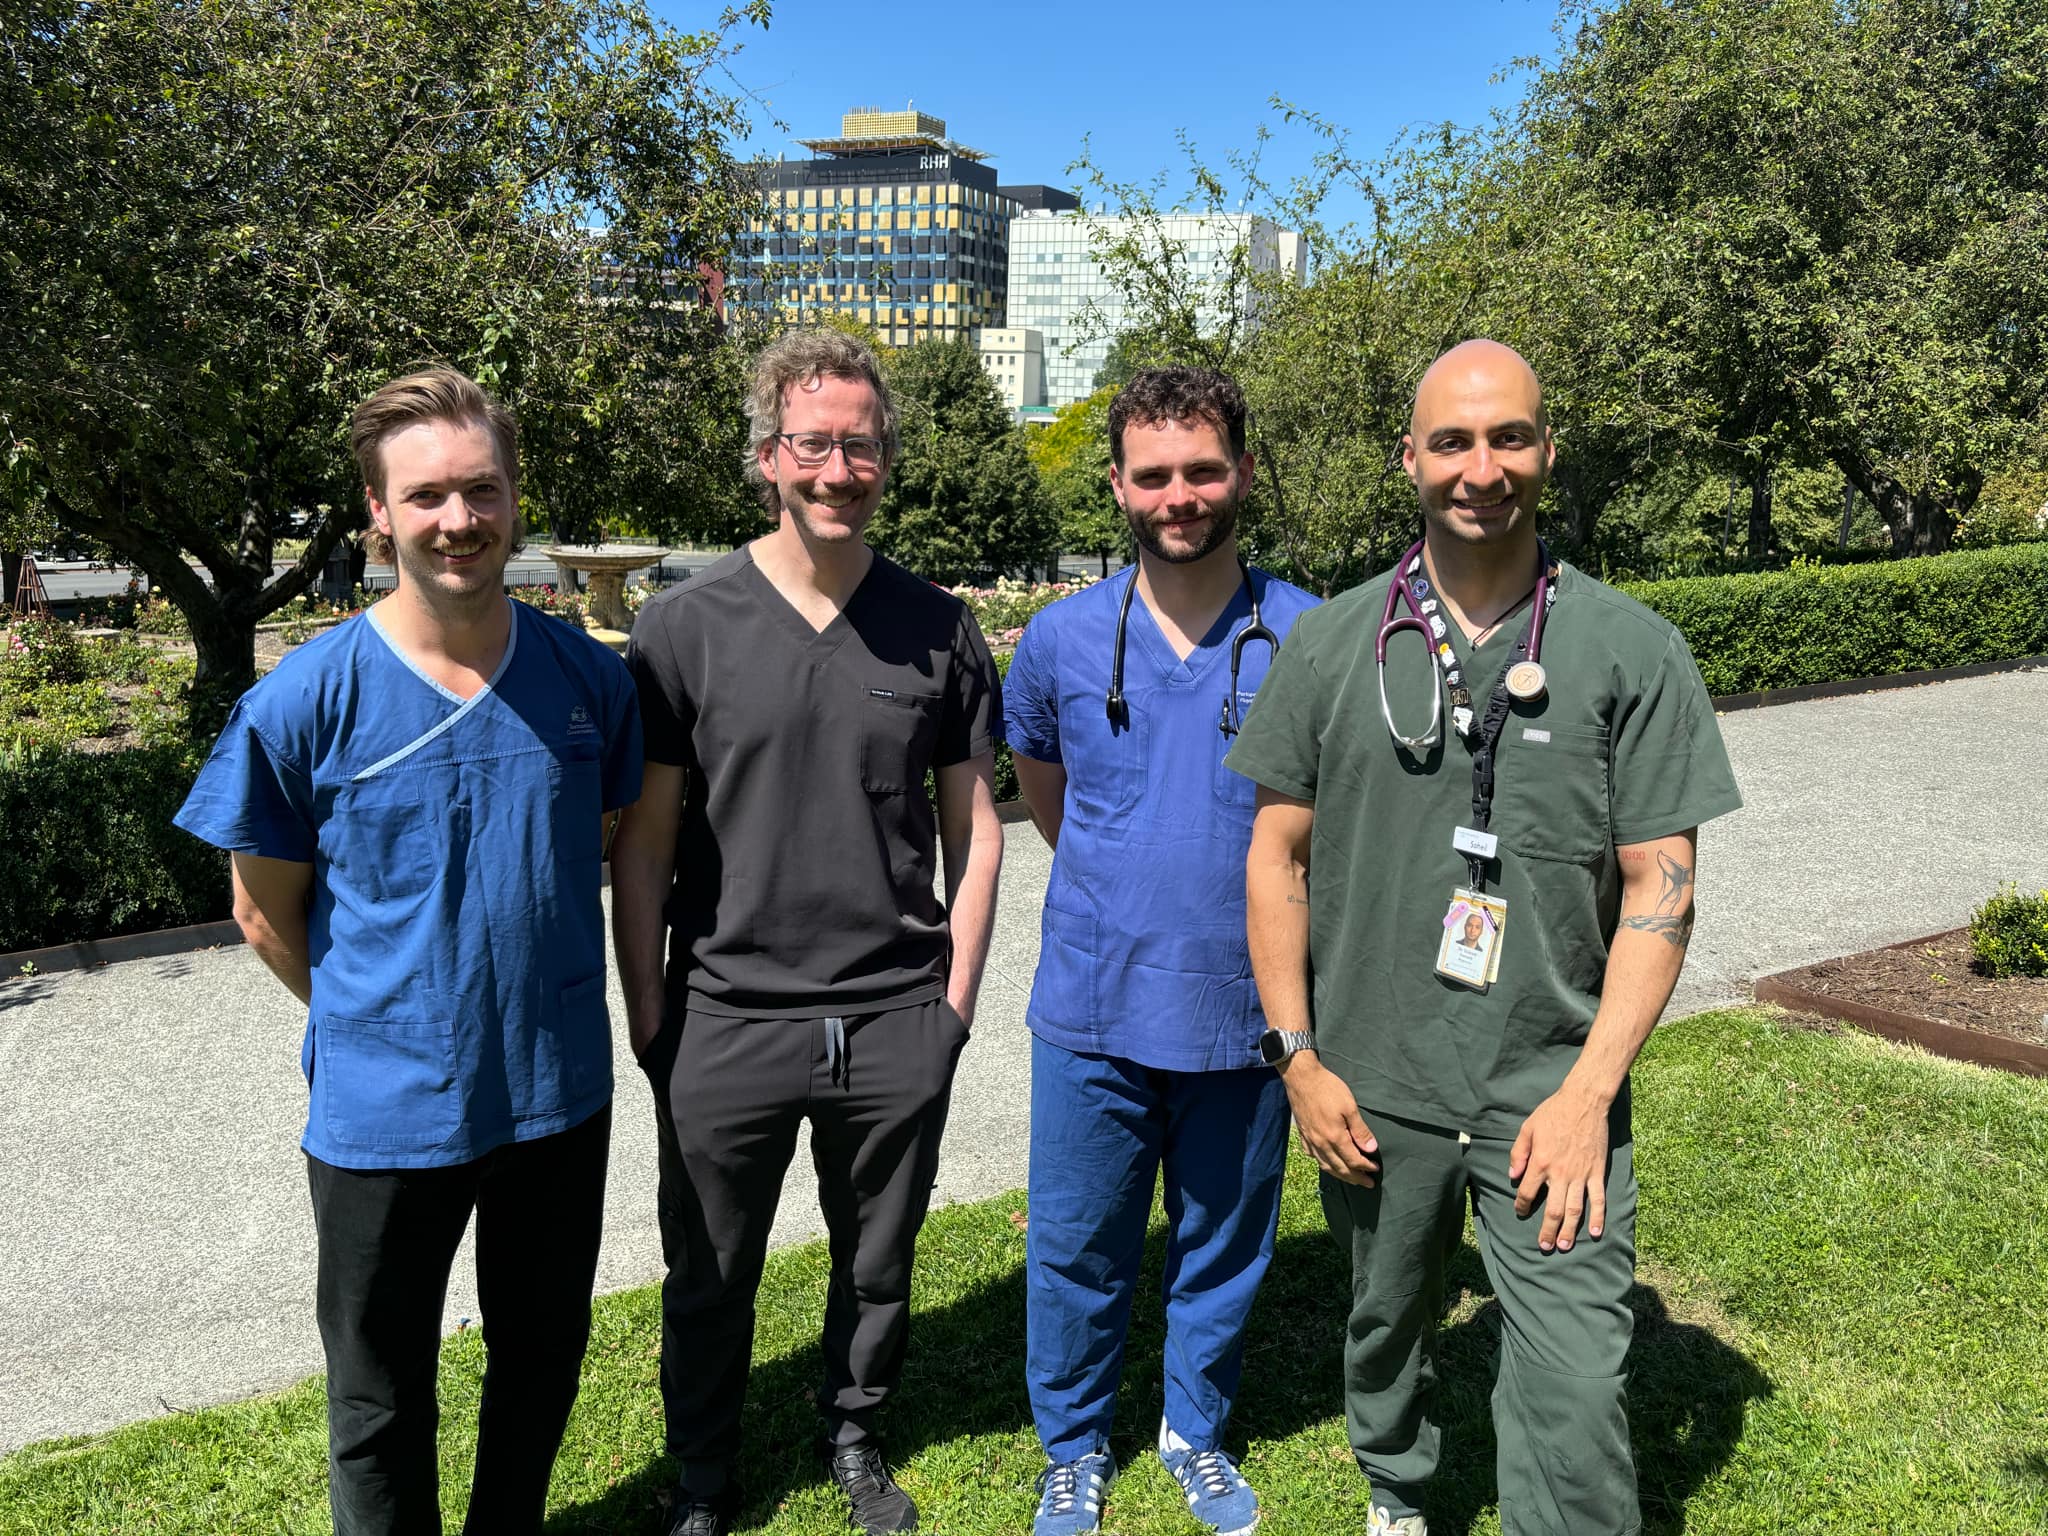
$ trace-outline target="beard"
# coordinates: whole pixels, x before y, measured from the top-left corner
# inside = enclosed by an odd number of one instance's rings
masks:
[[[1241,499],[1235,499],[1212,512],[1201,535],[1194,543],[1182,548],[1173,548],[1166,545],[1158,528],[1141,516],[1125,512],[1134,539],[1141,548],[1159,560],[1173,564],[1191,564],[1206,558],[1230,538],[1234,531]]]

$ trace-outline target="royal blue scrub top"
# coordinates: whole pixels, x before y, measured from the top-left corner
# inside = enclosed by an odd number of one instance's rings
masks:
[[[1105,708],[1119,605],[1136,572],[1133,568],[1048,607],[1029,621],[1003,688],[1005,737],[1014,752],[1067,769],[1064,815],[1043,911],[1041,953],[1027,1017],[1032,1032],[1071,1051],[1112,1055],[1166,1070],[1236,1069],[1256,1065],[1264,1020],[1252,981],[1245,923],[1244,870],[1254,806],[1254,785],[1221,762],[1230,743],[1218,726],[1230,679],[1231,642],[1250,620],[1244,586],[1185,661],[1177,657],[1141,596],[1133,599],[1127,626],[1123,686],[1129,709],[1129,729],[1112,730]],[[1295,618],[1319,600],[1255,568],[1251,573],[1264,624],[1284,640]],[[1244,647],[1238,685],[1240,712],[1248,710],[1270,664],[1271,648],[1256,639]]]
[[[516,601],[506,654],[487,686],[466,702],[428,677],[392,644],[371,612],[301,646],[241,698],[175,823],[220,848],[314,865],[309,916],[312,998],[301,1062],[311,1087],[304,1150],[322,1161],[349,1168],[420,1168],[467,1162],[502,1144],[564,1131],[603,1107],[613,1091],[601,896],[601,814],[638,798],[641,772],[640,722],[631,678],[617,656],[582,632]]]

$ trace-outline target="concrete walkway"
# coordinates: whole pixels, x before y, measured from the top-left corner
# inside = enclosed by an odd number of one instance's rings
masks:
[[[0,1450],[277,1387],[322,1368],[313,1314],[313,1237],[298,1139],[305,1105],[297,1058],[304,1015],[247,950],[237,948],[0,983],[0,1140],[12,1163],[0,1215]],[[2048,672],[2030,672],[1729,715],[1722,722],[1748,806],[1702,833],[1698,929],[1671,1016],[1746,997],[1751,978],[1793,965],[1958,925],[2000,880],[2048,887]],[[976,1035],[961,1063],[938,1196],[968,1201],[1021,1185],[1025,1179],[1029,1041],[1023,1024],[1049,856],[1028,824],[1010,827],[997,935]],[[615,1290],[658,1278],[652,1113],[646,1085],[625,1055],[621,1023],[619,1104],[599,1288]],[[800,1152],[775,1235],[791,1243],[821,1230],[806,1157]],[[448,1326],[477,1312],[466,1247],[450,1295]]]

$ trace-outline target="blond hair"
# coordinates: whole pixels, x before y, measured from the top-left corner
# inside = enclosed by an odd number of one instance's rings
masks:
[[[766,347],[756,358],[746,404],[750,424],[744,472],[772,515],[778,507],[778,492],[759,466],[759,448],[782,430],[783,409],[789,388],[826,377],[866,383],[874,390],[881,412],[885,463],[893,463],[900,445],[898,412],[873,350],[858,338],[830,329],[797,329],[786,332]]]
[[[350,445],[364,486],[379,502],[385,499],[384,443],[403,430],[425,421],[484,426],[491,434],[510,490],[516,499],[519,476],[518,428],[512,412],[481,386],[453,366],[438,362],[419,365],[377,389],[356,408],[351,423]],[[393,540],[372,525],[362,536],[362,546],[372,562],[394,564]],[[515,554],[526,542],[523,514],[516,514],[511,544]]]

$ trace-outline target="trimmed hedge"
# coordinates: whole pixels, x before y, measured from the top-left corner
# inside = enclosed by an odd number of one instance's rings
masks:
[[[231,904],[228,863],[220,853],[170,824],[195,777],[200,758],[189,747],[178,745],[96,753],[50,750],[0,757],[0,846],[7,850],[9,866],[0,882],[0,951],[35,948],[226,918]]]
[[[2032,544],[1897,561],[1629,585],[1624,590],[1677,625],[1686,636],[1711,693],[1722,695],[2048,654],[2048,544]],[[94,755],[61,750],[0,757],[0,845],[12,853],[12,867],[0,887],[0,952],[217,919],[229,915],[228,864],[217,852],[169,825],[197,770],[191,748],[165,746]],[[996,797],[1016,798],[1014,771],[1007,748],[997,749]],[[995,658],[1007,675],[1010,652]]]
[[[1685,634],[1711,694],[1726,695],[2048,654],[2048,544],[2029,544],[1867,564],[1798,567],[1784,572],[1684,579],[1627,585],[1621,589],[1672,622]]]

